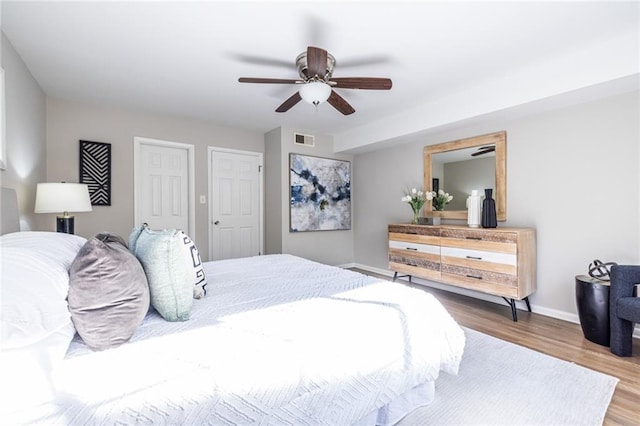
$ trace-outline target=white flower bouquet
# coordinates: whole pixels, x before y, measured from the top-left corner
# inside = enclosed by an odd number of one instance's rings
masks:
[[[419,213],[422,208],[427,201],[433,199],[434,192],[425,192],[416,188],[412,188],[406,195],[402,197],[401,201],[408,203],[411,207],[413,211],[413,223],[417,224],[419,220]]]

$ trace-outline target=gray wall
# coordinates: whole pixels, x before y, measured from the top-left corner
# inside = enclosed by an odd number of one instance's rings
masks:
[[[472,190],[476,189],[484,196],[484,188],[493,188],[495,191],[495,157],[486,157],[484,158],[477,158],[470,160],[447,163],[444,167],[444,177],[445,187],[440,187],[454,197],[450,203],[446,205],[445,210],[466,210],[466,201]]]
[[[0,171],[0,186],[16,189],[20,213],[21,231],[37,229],[47,222],[47,215],[36,215],[34,212],[36,183],[46,181],[46,122],[45,95],[18,54],[2,32],[0,60],[5,73],[5,93],[7,170]]]
[[[293,152],[307,155],[351,161],[353,157],[347,154],[333,154],[333,140],[332,136],[315,134],[315,146],[311,147],[294,145],[294,132],[306,134],[314,134],[306,130],[282,127],[266,134],[266,167],[272,169],[266,177],[272,181],[266,184],[267,189],[266,198],[274,198],[267,202],[267,253],[286,253],[296,255],[323,263],[334,265],[348,264],[353,262],[353,200],[352,204],[352,229],[348,230],[301,232],[289,232],[289,207],[290,203],[289,170],[289,153]],[[280,176],[273,176],[273,168],[278,172]],[[280,199],[279,207],[272,205]],[[353,161],[352,163],[352,185],[353,189]]]
[[[194,240],[197,244],[203,260],[209,260],[208,215],[208,204],[199,204],[198,196],[208,194],[208,168],[207,147],[211,146],[259,152],[264,152],[264,139],[261,133],[223,127],[205,122],[166,116],[150,114],[57,99],[47,98],[47,180],[77,182],[79,178],[79,140],[112,143],[112,185],[111,206],[94,206],[92,212],[74,214],[76,234],[87,237],[106,230],[128,237],[134,224],[134,186],[133,139],[137,136],[195,145],[195,191],[196,197],[195,212],[196,222]],[[53,215],[44,215],[51,216],[49,231],[55,229]]]
[[[282,187],[286,183],[282,181],[281,165],[282,153],[282,133],[281,128],[277,128],[265,134],[265,153],[264,157],[265,175],[265,250],[266,254],[278,254],[282,253],[282,214],[289,214],[283,210]]]
[[[621,263],[640,263],[640,178],[639,92],[634,92],[515,120],[474,126],[432,136],[418,142],[358,155],[354,159],[354,203],[355,207],[354,254],[356,264],[387,270],[387,244],[386,227],[388,223],[409,221],[411,217],[410,207],[400,202],[401,190],[411,182],[420,182],[422,175],[422,150],[424,146],[501,130],[507,130],[507,221],[498,225],[532,227],[537,230],[537,262],[538,290],[530,299],[540,312],[573,320],[575,315],[574,275],[586,273],[589,262],[596,258]]]

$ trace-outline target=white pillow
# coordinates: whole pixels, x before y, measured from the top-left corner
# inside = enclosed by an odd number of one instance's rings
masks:
[[[9,349],[0,351],[0,392],[0,418],[5,418],[11,413],[34,408],[38,405],[51,401],[56,395],[56,389],[54,381],[54,371],[62,362],[70,343],[69,336],[75,333],[74,326],[70,322],[68,326],[31,345],[13,349]]]
[[[0,237],[0,248],[11,247],[29,248],[36,251],[50,258],[54,261],[62,264],[67,271],[69,269],[78,252],[87,241],[85,238],[76,235],[57,232],[24,231],[7,234]]]
[[[3,244],[1,248],[0,271],[2,284],[1,288],[0,335],[3,350],[27,346],[45,338],[62,329],[69,329],[67,347],[76,330],[68,327],[71,321],[66,299],[69,286],[69,275],[64,261],[54,261],[51,255],[46,255],[37,250],[27,248],[7,247]]]

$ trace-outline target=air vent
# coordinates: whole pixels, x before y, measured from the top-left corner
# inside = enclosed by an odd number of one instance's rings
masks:
[[[296,133],[294,133],[294,143],[298,145],[302,145],[310,147],[314,147],[314,137],[315,136]]]

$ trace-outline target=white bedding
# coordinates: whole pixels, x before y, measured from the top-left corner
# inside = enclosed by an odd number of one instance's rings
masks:
[[[158,423],[165,424],[255,424],[332,425],[353,424],[416,386],[436,380],[441,370],[456,375],[464,346],[464,333],[437,300],[425,292],[287,255],[274,255],[205,263],[209,291],[204,299],[195,300],[189,322],[169,323],[151,311],[128,344],[102,352],[92,352],[76,335],[61,366],[53,372],[52,381],[57,391],[57,399],[35,409],[16,411],[5,420],[11,423],[106,424]]]

